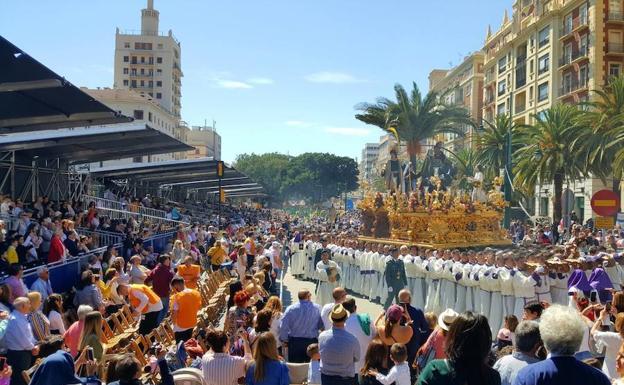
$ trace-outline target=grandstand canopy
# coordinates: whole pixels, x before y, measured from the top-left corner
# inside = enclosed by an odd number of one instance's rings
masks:
[[[161,188],[170,188],[205,189],[218,191],[219,181],[216,175],[217,161],[210,158],[191,159],[144,163],[135,163],[126,165],[105,167],[91,170],[91,177],[105,179],[116,179],[129,178],[141,183],[157,184]],[[222,181],[222,187],[227,191],[240,188],[254,188],[254,190],[241,190],[247,193],[253,191],[255,196],[262,193],[262,187],[244,174],[226,164]]]
[[[127,117],[107,107],[37,61],[0,35],[0,133],[34,131],[130,122],[132,118]]]
[[[0,135],[0,151],[15,151],[28,157],[37,157],[41,159],[62,159],[74,164],[95,162],[154,154],[159,154],[190,150],[194,148],[174,138],[145,124],[139,123],[131,123],[97,127],[48,130],[33,132],[25,132]]]

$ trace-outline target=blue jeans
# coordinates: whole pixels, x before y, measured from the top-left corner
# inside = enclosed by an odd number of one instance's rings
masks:
[[[161,297],[161,301],[163,306],[163,308],[160,312],[157,319],[157,324],[160,324],[164,319],[167,315],[169,311],[169,305],[170,297],[168,296],[166,297]]]

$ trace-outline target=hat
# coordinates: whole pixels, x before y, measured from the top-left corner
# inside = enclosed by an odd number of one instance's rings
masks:
[[[575,269],[571,274],[568,280],[568,293],[579,292],[577,291],[584,292],[590,292],[592,289],[586,276],[584,271],[580,269]]]
[[[391,305],[386,312],[386,316],[388,320],[392,322],[396,322],[400,321],[403,316],[403,310],[400,306],[396,305]]]
[[[348,313],[341,304],[338,304],[334,305],[330,313],[330,318],[333,322],[340,321],[344,320],[348,315]]]
[[[449,308],[444,311],[439,315],[438,320],[438,326],[444,330],[449,331],[450,326],[456,319],[459,315],[457,312],[452,309]]]
[[[512,338],[511,337],[511,332],[510,330],[506,328],[501,328],[503,329],[500,329],[497,335],[497,338],[498,340],[507,341],[511,342]]]

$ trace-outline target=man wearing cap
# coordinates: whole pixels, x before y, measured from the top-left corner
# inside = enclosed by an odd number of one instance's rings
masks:
[[[319,342],[321,381],[322,385],[353,385],[355,381],[355,363],[360,361],[360,347],[357,338],[345,330],[345,323],[349,314],[341,304],[335,304],[330,313],[330,319],[333,323],[332,328],[321,333],[319,337]]]
[[[37,270],[38,279],[34,281],[29,290],[39,292],[41,295],[41,304],[45,303],[46,300],[49,295],[53,294],[53,292],[49,278],[49,272],[47,266],[40,266]]]
[[[385,309],[389,308],[392,303],[393,299],[399,304],[399,299],[398,295],[401,290],[407,286],[407,280],[403,261],[398,258],[399,256],[398,249],[394,246],[390,251],[392,258],[386,263],[385,278],[388,289],[388,296],[385,302],[384,307]]]

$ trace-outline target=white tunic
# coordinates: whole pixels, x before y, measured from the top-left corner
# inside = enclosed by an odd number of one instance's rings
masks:
[[[412,305],[417,308],[421,310],[425,308],[425,304],[426,302],[425,298],[426,294],[425,277],[425,271],[423,265],[423,259],[419,256],[414,256],[412,262],[414,269],[414,282],[412,290]]]
[[[440,308],[443,310],[455,307],[456,290],[455,286],[456,286],[454,275],[452,269],[454,264],[453,260],[449,259],[449,260],[444,261],[442,269],[440,288],[440,296],[441,294],[440,303],[441,301]]]
[[[500,276],[499,271],[504,268],[493,266],[490,275],[486,279],[488,282],[488,287],[491,292],[490,312],[488,316],[488,320],[494,337],[496,337],[498,331],[503,325],[504,312],[503,301],[501,290]]]
[[[519,271],[514,269],[512,272],[513,276],[513,282],[515,301],[513,314],[521,320],[524,312],[524,307],[527,303],[538,300],[535,294],[535,286],[537,283],[533,276],[525,272]]]
[[[319,283],[316,296],[316,302],[321,306],[333,302],[333,298],[332,293],[334,288],[338,287],[340,281],[330,282],[328,280],[328,270],[331,268],[335,268],[340,276],[343,274],[339,266],[333,260],[328,260],[326,265],[322,260],[317,263],[316,272],[318,277]]]
[[[501,286],[501,292],[503,299],[503,317],[514,314],[515,297],[514,296],[513,279],[510,268],[503,267],[498,269],[500,288]]]
[[[456,296],[454,306],[453,305],[454,310],[460,313],[466,311],[466,291],[465,281],[463,280],[464,268],[464,264],[458,261],[459,262],[454,262],[452,269],[453,278],[456,280]]]

